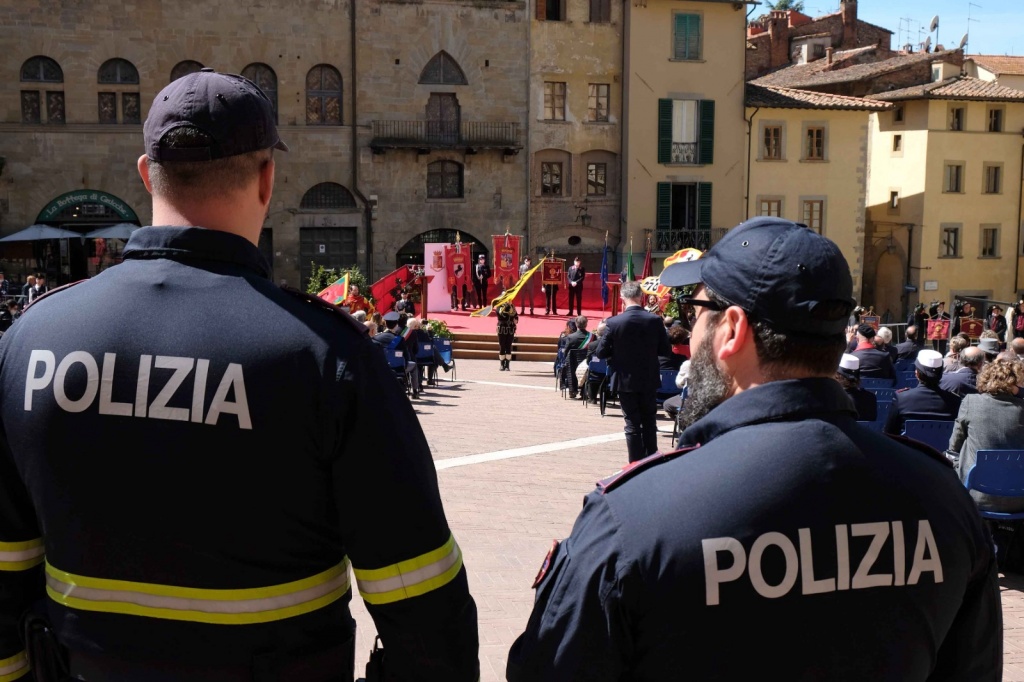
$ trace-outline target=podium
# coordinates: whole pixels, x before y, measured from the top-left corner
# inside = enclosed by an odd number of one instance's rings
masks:
[[[615,282],[610,281],[608,282],[610,305],[611,303],[611,316],[619,315],[621,301],[620,296],[621,286],[621,282]]]

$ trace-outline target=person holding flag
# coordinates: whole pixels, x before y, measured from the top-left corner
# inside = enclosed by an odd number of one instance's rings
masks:
[[[528,273],[532,270],[532,263],[530,255],[524,256],[522,264],[519,269],[520,291],[521,295],[520,300],[521,306],[521,310],[520,314],[525,315],[525,309],[527,300],[529,301],[530,309],[530,316],[534,315],[534,310],[533,285],[525,283],[524,279]]]

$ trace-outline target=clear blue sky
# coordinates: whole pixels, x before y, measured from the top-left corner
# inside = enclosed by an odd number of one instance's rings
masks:
[[[907,42],[917,44],[926,36],[932,16],[940,16],[939,41],[948,48],[956,47],[969,26],[970,37],[967,52],[974,54],[1006,54],[1024,56],[1024,34],[1021,30],[1024,10],[1018,0],[858,0],[858,17],[893,31],[893,49]],[[838,11],[839,0],[804,0],[806,14],[817,16]],[[931,34],[934,46],[936,34]]]

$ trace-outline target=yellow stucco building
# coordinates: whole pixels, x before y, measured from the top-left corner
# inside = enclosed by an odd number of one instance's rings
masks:
[[[742,221],[745,179],[744,64],[746,19],[744,2],[646,0],[625,3],[623,117],[624,128],[621,251],[627,251],[632,236],[634,252],[643,253],[646,235],[652,236],[654,254],[661,257],[688,246],[706,249],[721,233]]]
[[[894,104],[893,110],[872,116],[864,298],[880,312],[891,310],[895,315],[919,302],[948,301],[964,294],[1003,301],[1017,301],[1023,288],[1021,232],[1022,168],[1024,164],[1024,92],[958,74],[959,70],[937,62],[934,82],[871,96]]]
[[[747,216],[776,216],[803,223],[837,243],[849,263],[853,277],[854,295],[860,297],[862,280],[865,227],[865,203],[868,169],[868,133],[870,112],[885,112],[893,107],[889,103],[818,92],[748,84],[747,99],[749,185],[746,206]]]

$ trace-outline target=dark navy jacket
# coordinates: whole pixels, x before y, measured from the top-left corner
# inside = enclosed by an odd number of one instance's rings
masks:
[[[939,385],[941,389],[948,391],[962,398],[966,395],[978,393],[977,386],[977,373],[967,367],[963,367],[955,371],[943,373],[941,380]]]
[[[860,362],[860,373],[863,378],[883,378],[894,379],[896,378],[893,360],[887,351],[881,350],[874,347],[860,350],[855,350],[852,354],[858,358]]]
[[[258,249],[240,236],[199,228],[147,227],[134,232],[124,251],[124,262],[87,281],[35,302],[0,343],[0,544],[44,541],[48,576],[64,583],[47,599],[49,615],[61,641],[71,649],[158,665],[162,660],[195,665],[243,666],[263,655],[308,656],[351,636],[349,561],[388,652],[388,663],[399,677],[474,680],[478,677],[476,616],[460,554],[446,522],[430,452],[415,415],[378,348],[348,315],[274,286]],[[40,565],[21,571],[0,571],[0,660],[17,651],[13,620],[30,599],[45,597]],[[155,595],[134,615],[84,589],[87,580],[117,592],[126,580]],[[434,582],[396,591],[388,578],[410,559],[434,575]],[[225,612],[202,613],[212,602]],[[413,586],[423,575],[405,578]]]
[[[931,388],[923,383],[915,387],[897,391],[887,416],[883,432],[891,434],[901,434],[906,420],[929,420],[954,421],[959,411],[961,401],[961,397],[940,388]]]
[[[1000,679],[1002,631],[998,576],[992,546],[974,505],[948,463],[937,452],[919,450],[857,425],[851,403],[837,382],[825,378],[774,382],[740,393],[685,430],[680,443],[700,447],[675,457],[655,455],[613,478],[588,495],[570,537],[558,546],[539,581],[534,612],[508,658],[508,679],[515,681],[807,680],[912,682],[933,679],[991,681]]]
[[[671,355],[671,348],[662,318],[648,312],[639,306],[630,306],[625,311],[606,320],[606,328],[595,348],[597,358],[607,359],[614,365],[618,390],[622,392],[654,393],[661,384],[659,357]]]

